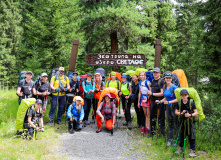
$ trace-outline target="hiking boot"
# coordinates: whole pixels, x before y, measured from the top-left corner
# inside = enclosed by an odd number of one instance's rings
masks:
[[[73,128],[72,130],[71,128],[69,131],[70,134],[73,134],[74,132]]]
[[[95,123],[95,120],[93,118],[90,122],[91,124]]]
[[[146,137],[149,138],[153,137],[153,133],[152,132]]]
[[[177,151],[174,153],[178,154],[181,154],[183,150],[183,149],[184,148],[179,146]]]
[[[57,124],[61,125],[62,124],[61,121],[57,121]]]
[[[113,135],[113,129],[109,130],[111,131],[111,135]]]
[[[84,121],[85,125],[90,125],[90,122],[86,121],[85,122]]]
[[[132,129],[131,122],[127,122],[129,123],[127,125],[129,130],[131,130]]]
[[[197,155],[196,156],[195,150],[190,149],[189,154],[190,157],[196,157]]]
[[[172,140],[170,138],[166,143],[167,148],[168,147],[171,146],[172,142]]]
[[[97,133],[101,132],[101,129],[99,127],[96,132]]]
[[[128,122],[123,122],[123,126],[127,126],[128,124]]]

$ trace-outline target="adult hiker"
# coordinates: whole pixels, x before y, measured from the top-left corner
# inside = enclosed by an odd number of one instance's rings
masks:
[[[102,90],[106,89],[105,88],[105,85],[103,81],[102,82],[102,78],[100,74],[101,73],[96,72],[98,73],[95,73],[94,77],[95,87],[94,95],[93,104],[93,111],[94,111],[92,119],[92,122],[93,124],[96,118],[96,109],[97,111],[98,104]]]
[[[35,106],[30,107],[26,112],[26,115],[25,115],[23,127],[26,129],[28,129],[29,135],[31,135],[32,138],[33,136],[34,129],[36,131],[37,131],[41,130],[43,133],[44,129],[43,120],[43,116],[41,108],[42,104],[42,100],[41,99],[37,99],[34,105]]]
[[[169,147],[173,140],[174,130],[174,125],[178,120],[178,118],[176,114],[175,113],[175,109],[177,101],[174,91],[178,88],[176,85],[172,84],[172,74],[170,73],[166,73],[165,76],[165,81],[166,83],[163,88],[164,93],[164,97],[160,102],[160,103],[164,103],[165,106],[166,104],[166,115],[168,123],[169,129],[169,140],[167,142],[167,147],[168,145]]]
[[[77,80],[78,72],[74,71],[76,72],[73,72],[73,76],[72,74],[73,79],[71,83],[70,82],[70,87],[69,92],[70,92],[75,95],[79,95],[78,94],[80,90],[80,82]]]
[[[185,141],[187,135],[189,140],[190,145],[190,149],[189,154],[190,157],[196,157],[195,149],[195,145],[196,141],[195,142],[196,136],[196,130],[194,118],[195,117],[198,115],[198,112],[196,108],[194,100],[189,98],[189,94],[187,90],[185,89],[184,89],[180,91],[181,102],[180,106],[178,105],[175,111],[175,114],[179,116],[180,116],[181,121],[180,126],[181,124],[180,138],[180,142],[179,147],[176,153],[179,154],[183,152],[184,155],[185,151]],[[192,100],[192,104],[191,102]],[[183,148],[184,146],[184,150]]]
[[[34,74],[30,71],[27,71],[26,74],[26,78],[22,80],[18,83],[17,91],[16,92],[19,97],[19,106],[20,104],[22,99],[25,99],[30,98],[34,95],[32,94],[36,95],[36,91],[34,82],[31,79],[33,75]]]
[[[74,130],[72,129],[81,130],[82,128],[82,121],[84,117],[84,109],[82,105],[81,104],[82,98],[80,96],[76,96],[75,99],[76,102],[72,103],[69,107],[67,113],[67,117],[71,120],[69,121],[69,125],[68,129],[70,134],[73,134],[74,132]]]
[[[140,132],[143,134],[145,134],[149,133],[150,129],[150,106],[149,102],[150,104],[149,96],[147,95],[148,91],[150,91],[151,90],[150,83],[147,79],[146,81],[146,73],[143,71],[142,70],[139,74],[140,81],[139,84],[140,89],[138,99],[138,108],[142,108],[144,112],[145,118],[145,126],[143,126]]]
[[[97,112],[96,118],[97,122],[97,129],[96,133],[97,133],[101,132],[102,128],[102,123],[103,123],[105,119],[106,121],[106,128],[109,130],[113,131],[115,123],[116,117],[116,107],[113,101],[111,101],[111,99],[112,97],[110,93],[109,93],[104,96],[103,102],[101,102],[96,112]]]
[[[87,73],[87,80],[82,83],[83,89],[84,94],[86,94],[86,97],[84,99],[84,111],[85,115],[83,120],[84,122],[84,126],[91,124],[88,122],[88,118],[90,111],[94,95],[95,87],[95,82],[92,81],[92,75],[91,73]]]
[[[130,97],[132,103],[134,103],[134,106],[137,117],[137,124],[135,128],[139,128],[141,126],[145,127],[145,116],[143,110],[143,108],[142,107],[138,108],[138,102],[139,88],[139,84],[138,77],[137,75],[133,75],[132,78],[133,83],[132,84],[132,93]]]
[[[111,75],[111,80],[107,81],[105,87],[105,88],[110,87],[118,89],[119,92],[121,87],[121,82],[120,81],[116,79],[116,72],[112,71],[110,75]]]
[[[122,98],[122,104],[123,108],[126,121],[126,124],[130,130],[132,129],[131,122],[131,114],[130,110],[131,106],[131,99],[129,98],[132,93],[132,90],[131,83],[127,82],[127,76],[123,74],[121,78],[121,88],[119,94]]]
[[[153,71],[153,75],[154,79],[152,81],[150,87],[151,85],[151,91],[148,91],[148,95],[151,96],[150,116],[151,131],[149,135],[148,134],[148,138],[153,136],[154,132],[153,132],[155,129],[156,123],[155,119],[157,119],[157,114],[159,109],[159,126],[160,128],[159,133],[164,134],[165,122],[165,113],[164,104],[162,103],[158,104],[156,103],[164,98],[163,87],[165,83],[165,82],[160,76],[161,72],[160,68],[156,67]]]
[[[65,102],[65,92],[67,92],[70,88],[69,79],[64,74],[65,72],[64,67],[60,67],[58,72],[58,76],[57,74],[51,78],[50,86],[51,88],[54,92],[52,92],[51,108],[49,114],[49,125],[52,126],[57,105],[58,102],[59,104],[57,116],[57,122],[58,124],[62,124],[61,122],[61,118],[63,114]]]
[[[48,77],[47,73],[43,73],[42,72],[40,81],[37,81],[35,88],[36,88],[37,95],[37,99],[41,99],[43,103],[42,106],[43,112],[43,116],[44,114],[46,109],[47,101],[47,96],[50,95],[51,92],[50,83],[47,81]]]

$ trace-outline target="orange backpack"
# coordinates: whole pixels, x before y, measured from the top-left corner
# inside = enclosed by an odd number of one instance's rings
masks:
[[[116,80],[119,80],[121,83],[121,74],[118,72],[116,72]],[[107,81],[111,80],[111,77],[109,73],[109,78],[108,76]]]
[[[185,74],[183,70],[182,69],[178,69],[176,70],[175,70],[171,73],[176,73],[177,77],[178,77],[180,82],[181,88],[189,88],[187,79]]]

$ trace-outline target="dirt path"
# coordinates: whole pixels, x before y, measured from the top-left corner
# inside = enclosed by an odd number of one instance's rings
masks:
[[[62,141],[61,143],[62,147],[60,151],[62,154],[66,155],[66,158],[72,160],[96,160],[100,159],[105,160],[116,160],[114,159],[126,160],[131,159],[129,160],[145,159],[144,154],[139,151],[136,150],[135,147],[138,143],[136,137],[133,137],[128,129],[119,129],[115,130],[113,136],[106,130],[104,126],[103,127],[102,132],[98,133],[96,133],[96,128],[95,124],[91,124],[84,128],[83,129],[83,130],[79,132],[75,132],[74,134],[64,133],[61,136]],[[119,126],[122,126],[122,123],[123,119],[119,121]]]

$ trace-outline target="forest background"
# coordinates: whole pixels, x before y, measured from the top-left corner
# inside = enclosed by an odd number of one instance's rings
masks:
[[[221,113],[220,100],[221,92],[221,9],[221,0],[215,0],[202,1],[196,0],[173,0],[172,2],[168,0],[46,0],[0,0],[0,88],[3,89],[13,88],[17,86],[20,71],[25,70],[30,70],[34,72],[35,78],[43,72],[50,73],[51,69],[63,66],[68,70],[73,39],[77,39],[80,41],[76,68],[80,75],[89,72],[94,72],[97,67],[93,66],[87,66],[85,62],[86,53],[113,53],[111,46],[111,42],[113,39],[117,40],[117,48],[114,50],[119,53],[144,53],[147,59],[146,68],[150,69],[154,67],[154,44],[156,39],[162,39],[161,70],[164,71],[179,69],[184,69],[190,86],[195,88],[199,93],[202,101],[202,105],[207,118],[203,123],[208,137],[211,137],[211,133],[215,132],[214,139],[209,143],[221,144],[220,135]],[[129,66],[127,67],[120,67],[119,72],[137,68]],[[111,71],[112,67],[103,66],[107,74]],[[220,148],[221,145],[217,145],[214,149]]]

